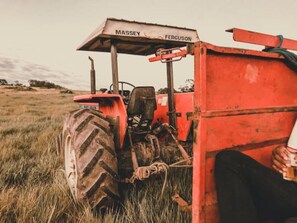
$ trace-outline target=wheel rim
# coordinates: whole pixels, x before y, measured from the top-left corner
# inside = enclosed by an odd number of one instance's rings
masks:
[[[76,157],[74,149],[72,148],[71,141],[72,141],[70,136],[67,136],[65,144],[65,169],[67,181],[71,192],[73,197],[77,200],[77,194],[78,196],[77,189],[77,176],[78,176],[77,172],[77,168]]]

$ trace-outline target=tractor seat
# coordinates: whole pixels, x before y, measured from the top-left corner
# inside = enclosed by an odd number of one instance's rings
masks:
[[[150,126],[152,121],[154,117],[154,111],[155,111],[157,107],[156,100],[155,91],[154,87],[150,86],[146,86],[148,87],[135,87],[132,92],[130,96],[129,102],[127,107],[128,121],[128,125],[135,131],[146,131],[150,130]]]

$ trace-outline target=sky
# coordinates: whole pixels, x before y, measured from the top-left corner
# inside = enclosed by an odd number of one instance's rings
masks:
[[[251,45],[236,43],[232,40],[232,34],[224,32],[226,29],[236,27],[274,35],[282,34],[286,38],[297,39],[297,16],[296,12],[297,6],[296,0],[185,0],[181,1],[173,0],[152,0],[148,1],[136,0],[54,0],[0,0],[0,79],[5,78],[10,81],[19,80],[23,82],[29,79],[39,79],[51,81],[69,88],[87,90],[89,89],[89,77],[90,63],[88,59],[89,55],[94,57],[97,82],[97,88],[110,86],[111,80],[111,59],[109,53],[93,53],[75,50],[86,38],[92,32],[108,17],[192,28],[197,30],[201,40],[216,45],[258,49],[262,48]],[[124,55],[120,54],[118,58],[119,68],[119,79],[140,86],[146,86],[151,85],[158,89],[166,86],[166,65],[159,63],[148,63],[148,57]],[[193,78],[193,57],[189,56],[181,61],[173,63],[174,71],[174,80],[176,88],[184,84],[187,79]]]

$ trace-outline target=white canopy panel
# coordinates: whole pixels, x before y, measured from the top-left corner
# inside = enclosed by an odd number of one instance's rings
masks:
[[[105,22],[94,31],[78,48],[78,50],[93,51],[110,52],[111,43],[116,44],[117,50],[118,53],[122,53],[138,55],[148,55],[153,54],[160,48],[166,48],[183,47],[188,44],[192,44],[200,40],[196,30],[192,29],[170,26],[146,23],[116,19],[112,18],[108,18]]]

